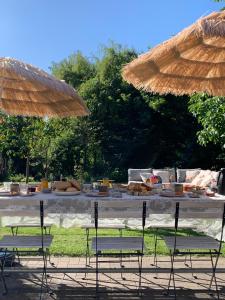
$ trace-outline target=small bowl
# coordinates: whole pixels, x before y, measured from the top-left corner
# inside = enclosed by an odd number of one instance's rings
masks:
[[[99,189],[99,192],[107,192],[108,190],[108,186],[104,185],[100,185],[98,189]]]

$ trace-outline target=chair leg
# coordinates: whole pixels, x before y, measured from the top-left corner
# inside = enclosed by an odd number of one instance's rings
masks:
[[[154,265],[158,266],[157,265],[157,250],[158,236],[158,228],[156,228],[156,230],[154,232]]]
[[[120,251],[120,262],[121,274],[121,278],[122,280],[126,280],[126,279],[123,275],[123,268],[124,268],[122,256],[122,251]]]
[[[40,295],[39,299],[42,300],[43,298],[43,290],[44,286],[45,286],[47,294],[48,293],[53,294],[50,290],[49,286],[48,285],[47,267],[47,255],[44,250],[42,254],[43,262],[43,268],[41,282],[41,288]]]
[[[4,270],[5,258],[1,264],[0,269],[1,269],[0,274],[1,274],[0,276],[0,280],[1,278],[3,289],[3,293],[1,294],[6,295],[8,292],[7,285],[6,285],[4,273]]]
[[[85,259],[85,263],[86,269],[89,265],[90,267],[90,257],[89,242],[89,228],[86,228],[86,250]],[[81,279],[85,280],[87,277],[87,272],[85,272],[84,277]]]
[[[198,276],[194,275],[193,270],[192,257],[191,251],[189,249],[189,254],[190,260],[189,258],[190,263],[190,267],[192,270],[192,276],[196,279],[198,278],[196,277]]]
[[[141,286],[142,282],[142,269],[143,257],[143,253],[138,253],[139,268],[139,293],[141,296],[142,292]],[[140,256],[140,261],[139,259]]]
[[[121,255],[121,268],[124,268],[124,265],[122,263],[122,251],[120,251]],[[119,232],[119,236],[122,237],[122,230],[120,227]],[[125,277],[124,279],[121,272],[121,277],[124,281],[125,279]]]
[[[171,268],[169,280],[167,290],[165,293],[167,295],[168,295],[170,290],[171,282],[173,279],[174,294],[174,298],[177,299],[176,294],[175,278],[174,275],[174,255],[175,257],[174,253],[171,252],[171,249],[170,251],[171,267]]]
[[[156,230],[154,232],[154,260],[153,264],[155,267],[155,274],[154,279],[157,279],[158,278],[158,274],[157,270],[158,266],[157,255],[157,251],[158,235],[158,228],[156,228]]]
[[[99,286],[99,279],[98,264],[99,264],[98,259],[98,252],[96,252],[96,295],[98,298]]]
[[[211,291],[212,285],[212,283],[214,279],[215,287],[216,287],[217,299],[220,299],[219,294],[218,286],[216,276],[216,269],[220,254],[219,252],[216,257],[215,263],[213,262],[213,258],[211,250],[210,251],[210,255],[212,267],[212,272],[213,270],[209,286],[209,293],[212,294],[212,289]]]
[[[86,266],[90,265],[90,256],[89,241],[89,228],[86,228]]]

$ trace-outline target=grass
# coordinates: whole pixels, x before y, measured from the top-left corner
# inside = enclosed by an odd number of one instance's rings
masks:
[[[51,254],[57,256],[85,256],[86,246],[86,237],[85,230],[80,228],[59,228],[54,225],[50,233],[54,236],[53,243],[50,249]],[[153,230],[147,229],[145,231],[145,239],[146,249],[145,254],[149,255],[153,254],[154,250],[154,245]],[[40,230],[35,228],[19,228],[19,234],[23,234],[27,235],[32,234],[40,234]],[[163,241],[159,239],[158,243],[157,252],[160,255],[168,255],[169,253]],[[101,229],[103,230],[99,230],[99,235],[104,236],[118,236],[119,234],[118,230],[112,229],[105,230]],[[141,231],[137,230],[125,229],[123,232],[123,236],[141,236]],[[173,231],[171,230],[160,229],[158,231],[160,235],[173,235]],[[178,235],[185,235],[189,233],[196,236],[200,234],[193,231],[187,230],[181,230]],[[11,234],[10,229],[6,228],[0,228],[0,237],[7,234]],[[90,233],[94,236],[95,232],[93,229]],[[223,249],[223,257],[225,254],[225,246]]]

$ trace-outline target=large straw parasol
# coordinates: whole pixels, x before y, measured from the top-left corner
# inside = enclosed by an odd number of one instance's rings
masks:
[[[11,115],[40,116],[47,116],[52,117],[56,116],[60,117],[75,116],[81,116],[88,115],[89,111],[82,99],[73,88],[64,82],[59,80],[45,72],[33,66],[11,58],[0,58],[0,109]]]
[[[225,11],[220,12],[214,12],[207,16],[200,19],[195,23],[182,31],[174,37],[163,43],[157,46],[148,52],[140,56],[123,68],[123,78],[137,88],[156,93],[163,94],[171,93],[176,95],[191,94],[198,92],[203,92],[213,96],[225,96]]]

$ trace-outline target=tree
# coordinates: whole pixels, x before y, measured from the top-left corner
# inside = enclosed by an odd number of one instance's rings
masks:
[[[200,124],[201,124],[202,128],[198,131],[197,136],[198,134],[198,140],[201,145],[206,146],[210,143],[220,146],[222,152],[219,156],[220,159],[225,160],[224,150],[225,146],[225,98],[221,97],[210,97],[205,94],[197,94],[191,97],[189,109],[197,119]]]
[[[138,53],[133,49],[124,48],[119,45],[112,44],[103,48],[100,57],[88,59],[79,52],[72,54],[61,62],[53,64],[51,69],[54,75],[72,85],[85,100],[91,112],[90,116],[78,118],[46,119],[2,116],[0,139],[1,161],[8,161],[8,174],[25,173],[25,160],[29,161],[30,173],[38,179],[52,174],[55,179],[61,176],[74,176],[85,181],[94,180],[104,177],[109,177],[118,181],[127,181],[127,168],[163,167],[167,166],[198,167],[208,168],[215,164],[215,159],[221,150],[212,144],[211,139],[205,148],[197,143],[196,134],[201,128],[196,119],[188,109],[189,97],[176,97],[172,95],[160,96],[137,90],[122,79],[121,72],[122,67],[137,57]],[[1,162],[0,167],[6,164]]]

